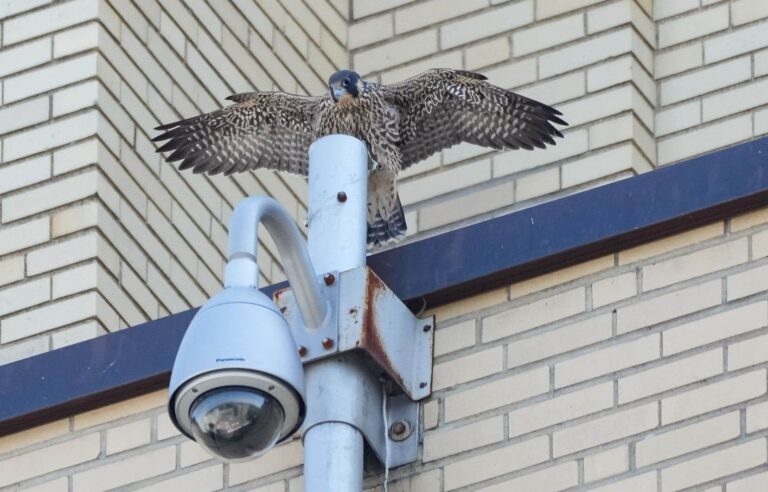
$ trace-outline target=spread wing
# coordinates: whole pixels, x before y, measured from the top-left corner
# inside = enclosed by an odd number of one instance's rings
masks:
[[[404,168],[450,146],[463,142],[499,149],[507,148],[531,150],[535,147],[544,148],[546,144],[555,144],[554,136],[563,136],[552,124],[567,125],[559,116],[560,112],[551,107],[488,83],[483,75],[460,70],[444,69],[433,69],[396,84],[379,86],[382,93],[400,108],[400,127],[402,162]]]
[[[170,162],[181,161],[178,169],[192,168],[195,173],[223,174],[227,175],[249,169],[266,168],[286,171],[306,175],[308,164],[308,149],[314,138],[313,123],[318,113],[326,105],[331,104],[329,96],[319,97],[309,97],[275,92],[240,93],[229,97],[235,104],[213,112],[157,127],[164,132],[156,137],[152,141],[168,141],[157,150],[161,152],[173,151],[166,159]]]

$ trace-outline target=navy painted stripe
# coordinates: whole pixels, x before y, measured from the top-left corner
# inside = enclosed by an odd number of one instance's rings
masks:
[[[400,297],[420,305],[423,298],[434,305],[559,268],[751,209],[768,203],[768,138],[740,145],[636,177],[593,189],[374,255],[369,258],[369,264]],[[195,310],[185,312],[0,367],[0,436],[164,387],[180,340]],[[263,288],[268,294],[285,284]]]

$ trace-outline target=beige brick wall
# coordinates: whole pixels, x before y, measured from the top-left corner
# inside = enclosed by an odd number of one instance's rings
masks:
[[[418,462],[392,471],[391,490],[418,492],[479,491],[556,491],[568,489],[630,492],[639,491],[666,492],[692,488],[720,492],[764,490],[768,487],[768,284],[768,252],[753,248],[768,231],[768,208],[607,256],[603,259],[521,282],[437,309],[434,393],[423,405],[424,439]],[[165,392],[161,391],[0,438],[0,488],[44,490],[100,490],[119,486],[127,490],[252,490],[262,492],[297,492],[303,490],[301,444],[294,440],[253,461],[228,465],[211,458],[175,431],[164,410]],[[366,477],[366,488],[381,492],[381,474]],[[648,271],[666,272],[664,286],[649,280]],[[624,284],[632,284],[607,297],[599,292]],[[728,261],[744,245],[744,261]],[[708,259],[717,253],[720,264]]]
[[[263,171],[213,179],[179,172],[161,161],[150,141],[156,124],[216,109],[230,93],[253,89],[322,94],[326,77],[337,67],[351,66],[373,80],[390,83],[434,65],[483,71],[493,82],[560,107],[571,125],[560,144],[546,151],[491,152],[468,144],[449,149],[403,172],[400,188],[412,240],[523,207],[768,133],[765,92],[768,57],[766,9],[752,0],[719,1],[559,0],[386,1],[370,0],[109,0],[5,0],[0,8],[0,297],[19,297],[0,310],[0,364],[199,305],[220,287],[228,221],[235,204],[248,194],[267,193],[281,200],[301,225],[306,214],[306,183],[300,178]],[[272,240],[264,236],[259,258],[264,283],[283,279]],[[18,328],[20,320],[38,320],[55,302],[78,314],[52,324]],[[605,296],[621,295],[614,285],[604,285]],[[37,289],[32,297],[18,294]]]

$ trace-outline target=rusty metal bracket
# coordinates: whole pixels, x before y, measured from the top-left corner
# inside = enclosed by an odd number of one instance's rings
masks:
[[[367,356],[367,360],[389,376],[411,400],[417,401],[429,396],[431,391],[434,318],[418,319],[369,267],[361,267],[342,272],[332,272],[325,276],[331,307],[329,318],[319,329],[308,329],[303,326],[295,299],[289,289],[276,292],[273,298],[290,324],[303,364],[348,351],[359,350]],[[333,282],[328,282],[328,276],[332,276]]]

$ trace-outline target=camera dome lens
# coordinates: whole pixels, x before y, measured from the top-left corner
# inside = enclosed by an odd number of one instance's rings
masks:
[[[284,410],[277,400],[267,393],[251,388],[235,387],[211,390],[198,397],[191,407],[190,416],[194,438],[200,444],[216,455],[228,460],[241,459],[260,455],[270,449],[278,440],[284,420]]]

